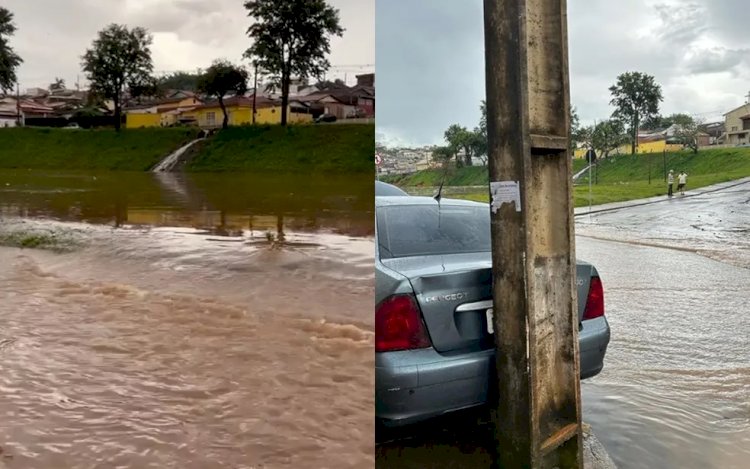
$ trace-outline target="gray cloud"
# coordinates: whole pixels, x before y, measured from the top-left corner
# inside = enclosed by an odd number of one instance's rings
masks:
[[[11,44],[25,60],[18,74],[23,88],[48,85],[55,77],[63,77],[70,86],[83,77],[80,67],[80,57],[91,44],[99,30],[113,22],[145,27],[154,35],[153,56],[156,70],[162,72],[182,70],[192,71],[208,66],[215,58],[225,58],[239,63],[250,44],[246,31],[251,22],[243,6],[245,0],[65,0],[5,0],[2,5],[13,12],[18,30]],[[375,58],[374,41],[374,0],[328,0],[329,4],[339,9],[342,25],[346,30],[343,37],[333,39],[330,60],[334,66],[328,77],[347,77],[352,83],[354,74],[373,71]]]
[[[707,73],[739,72],[738,68],[744,65],[750,64],[750,49],[729,49],[721,47],[714,47],[705,49],[695,48],[689,51],[686,55],[684,65],[690,73],[700,74]]]
[[[708,21],[706,15],[706,8],[702,5],[694,3],[689,3],[685,4],[658,4],[653,7],[662,23],[656,28],[655,35],[656,39],[668,46],[683,47],[690,44],[702,36],[708,28]]]

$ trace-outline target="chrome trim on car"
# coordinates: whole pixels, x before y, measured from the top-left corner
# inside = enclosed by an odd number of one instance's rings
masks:
[[[465,303],[460,305],[456,308],[456,312],[460,312],[471,311],[486,309],[493,307],[493,300],[484,300],[479,302]]]

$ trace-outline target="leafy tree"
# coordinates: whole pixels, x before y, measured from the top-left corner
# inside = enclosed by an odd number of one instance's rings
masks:
[[[702,122],[698,120],[694,119],[690,116],[683,114],[677,123],[675,122],[678,126],[675,136],[685,147],[691,149],[697,155],[699,149],[698,138],[702,131]]]
[[[234,65],[228,61],[222,60],[216,60],[200,78],[197,85],[199,91],[206,94],[217,98],[223,113],[223,118],[222,129],[228,128],[228,114],[224,103],[224,99],[228,94],[243,95],[247,90],[248,73],[245,69]]]
[[[65,80],[61,78],[56,77],[53,84],[52,82],[49,86],[50,91],[63,90],[65,89]]]
[[[16,69],[23,61],[14,51],[9,44],[9,38],[16,30],[13,20],[13,14],[6,9],[0,6],[0,90],[7,93],[13,89],[17,82]]]
[[[576,132],[576,145],[584,148],[591,149],[593,148],[593,136],[595,125],[588,125],[590,126],[579,127]]]
[[[159,88],[164,91],[172,89],[178,90],[197,91],[198,89],[198,81],[201,75],[200,73],[176,72],[158,79]]]
[[[435,147],[432,151],[432,157],[434,161],[439,162],[443,164],[447,164],[454,156],[453,150],[447,146],[441,146]]]
[[[654,115],[644,120],[640,127],[642,130],[653,131],[669,127],[669,125],[665,125],[666,120],[663,116],[659,115]]]
[[[571,154],[582,142],[581,137],[582,137],[581,132],[582,128],[580,125],[580,121],[575,107],[571,105],[570,110],[570,133],[569,137],[570,147]]]
[[[682,113],[676,113],[665,117],[660,115],[652,116],[644,122],[640,129],[655,131],[665,129],[675,124],[682,125],[691,123],[693,120],[692,116]]]
[[[91,89],[96,94],[112,100],[114,104],[115,128],[119,132],[121,124],[121,110],[124,96],[127,90],[131,97],[136,97],[150,89],[153,82],[151,75],[153,68],[150,47],[152,43],[152,38],[144,28],[137,27],[130,30],[124,25],[113,24],[98,33],[98,37],[94,40],[92,48],[87,50],[82,58],[82,64],[88,79],[91,83]]]
[[[326,57],[330,52],[330,35],[342,36],[344,31],[340,24],[338,10],[328,5],[325,0],[249,0],[243,4],[254,21],[247,32],[253,43],[245,53],[246,57],[257,61],[259,66],[277,79],[281,90],[282,105],[281,124],[286,126],[289,89],[291,78],[294,74],[303,78],[311,77],[319,78],[331,66]]]
[[[609,153],[627,141],[624,127],[621,121],[615,119],[611,119],[597,123],[591,130],[591,147],[600,154],[602,158],[606,158]]]
[[[482,100],[480,104],[480,122],[473,132],[474,135],[472,139],[471,144],[473,154],[482,160],[484,166],[487,166],[488,154],[487,121],[486,101]]]
[[[444,137],[456,160],[457,166],[472,166],[472,157],[475,135],[464,127],[457,124],[453,124],[444,132]],[[460,150],[464,150],[464,161],[460,161],[458,157]]]
[[[161,89],[156,78],[149,76],[144,76],[140,79],[132,82],[129,87],[129,94],[131,98],[135,98],[140,102],[143,97],[163,97],[163,90]]]
[[[319,89],[323,90],[332,89],[338,89],[347,88],[346,84],[343,80],[339,79],[335,79],[334,81],[324,80],[319,81],[314,85]]]
[[[487,134],[487,110],[486,101],[482,100],[480,104],[480,121],[478,127],[480,133],[486,136]]]
[[[681,113],[676,113],[671,115],[664,119],[665,127],[668,127],[675,124],[680,127],[687,126],[692,126],[696,125],[695,119],[691,116],[687,114]]]
[[[655,81],[654,77],[640,72],[627,72],[618,76],[617,83],[609,88],[612,95],[611,105],[616,106],[612,118],[628,123],[631,140],[631,145],[632,154],[635,154],[637,142],[638,129],[641,122],[647,120],[658,113],[659,102],[663,100],[660,86]]]
[[[488,160],[488,143],[487,136],[486,132],[482,131],[481,127],[476,127],[472,133],[472,137],[470,143],[472,155],[478,158],[482,161],[482,166],[487,166]]]

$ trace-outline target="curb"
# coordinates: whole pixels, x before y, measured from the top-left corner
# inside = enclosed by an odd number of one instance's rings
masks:
[[[611,459],[604,447],[591,430],[588,424],[583,423],[583,454],[584,458],[583,465],[584,469],[617,469],[617,467]]]
[[[592,214],[615,211],[623,209],[666,202],[672,200],[665,196],[661,196],[644,199],[639,199],[631,201],[617,202],[610,204],[605,204],[592,206],[590,212],[587,207],[580,207],[575,210],[574,217],[579,217]],[[683,196],[680,198],[686,198],[699,196],[724,190],[739,186],[745,184],[750,183],[750,178],[744,178],[739,180],[707,186],[700,191]]]

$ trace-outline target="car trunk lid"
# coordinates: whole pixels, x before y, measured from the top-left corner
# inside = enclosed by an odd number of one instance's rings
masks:
[[[492,268],[490,252],[436,255],[388,259],[382,260],[383,264],[406,277],[412,285],[434,348],[438,351],[445,352],[460,350],[478,350],[490,348],[494,345],[488,311],[492,306]],[[582,319],[592,271],[592,267],[585,263],[578,263],[576,269],[577,278],[576,283],[578,298],[578,320]]]

